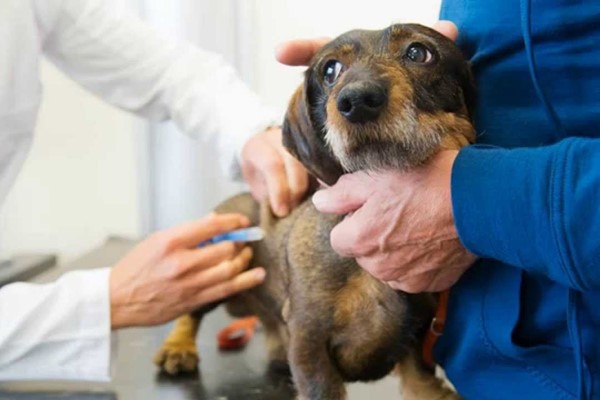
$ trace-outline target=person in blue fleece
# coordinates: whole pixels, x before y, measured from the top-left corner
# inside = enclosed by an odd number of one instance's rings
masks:
[[[341,255],[356,257],[363,268],[394,287],[410,292],[439,291],[452,287],[445,331],[435,347],[435,360],[442,365],[459,392],[467,399],[600,399],[600,195],[600,1],[535,0],[447,0],[442,3],[441,18],[455,22],[460,33],[457,43],[471,60],[479,92],[475,118],[479,143],[456,152],[443,150],[421,169],[406,174],[390,171],[374,174],[356,173],[342,177],[338,183],[312,197],[316,206],[325,213],[354,213],[337,226],[331,234],[332,245]],[[283,63],[297,64],[307,60],[323,41],[294,41],[279,49],[278,57]],[[439,23],[436,28],[453,39],[457,36],[454,26]]]

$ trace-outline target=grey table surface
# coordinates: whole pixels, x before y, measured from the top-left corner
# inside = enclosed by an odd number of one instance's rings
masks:
[[[275,400],[294,399],[294,392],[286,376],[268,371],[264,340],[260,327],[246,349],[236,352],[219,352],[216,343],[216,333],[232,320],[220,307],[208,316],[203,323],[198,338],[198,343],[201,360],[198,374],[175,379],[160,375],[151,360],[171,327],[171,324],[153,328],[139,328],[122,330],[117,333],[118,350],[113,381],[108,383],[72,382],[0,382],[0,400],[48,400],[53,399],[76,400],[151,400],[155,399],[190,400],[252,400],[256,399]],[[64,272],[75,269],[86,269],[110,266],[127,252],[136,242],[118,238],[111,238],[102,245],[67,265],[59,265],[31,280],[40,283],[52,281]],[[400,399],[398,378],[391,376],[376,383],[349,385],[349,399]]]

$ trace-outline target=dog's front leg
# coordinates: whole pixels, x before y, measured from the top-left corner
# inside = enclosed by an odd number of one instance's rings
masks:
[[[199,358],[196,345],[196,337],[202,315],[189,314],[181,317],[176,320],[174,327],[155,356],[154,361],[161,369],[169,374],[174,375],[187,372],[192,372],[197,370]]]
[[[327,347],[327,334],[322,331],[311,332],[307,327],[291,322],[290,326],[290,337],[289,358],[292,377],[300,400],[341,400],[346,398],[345,386],[342,378],[331,361]]]

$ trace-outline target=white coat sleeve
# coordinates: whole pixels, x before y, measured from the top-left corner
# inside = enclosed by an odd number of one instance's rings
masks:
[[[184,132],[198,139],[211,139],[215,136],[223,168],[231,178],[240,178],[239,155],[244,144],[250,136],[271,126],[280,124],[279,115],[261,103],[258,97],[241,81],[233,67],[226,63],[221,56],[169,38],[153,29],[122,9],[114,0],[35,0],[43,49],[49,59],[73,79],[105,100],[119,107],[156,120],[173,119]]]
[[[0,288],[0,380],[66,380],[109,381],[111,374],[111,361],[114,357],[114,342],[111,338],[109,293],[109,268],[94,270],[68,272],[55,282],[42,285],[26,283],[15,283]]]

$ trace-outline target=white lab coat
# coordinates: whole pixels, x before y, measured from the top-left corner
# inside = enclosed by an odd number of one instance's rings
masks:
[[[232,68],[217,55],[165,38],[125,12],[110,0],[1,0],[0,5],[0,204],[4,199],[31,146],[36,118],[42,95],[39,73],[40,56],[44,55],[73,79],[108,102],[139,115],[161,120],[171,118],[189,135],[202,139],[217,137],[218,150],[229,175],[239,175],[238,155],[248,137],[278,122],[271,111],[262,106],[256,96],[243,83]],[[41,286],[22,283],[10,285],[0,289],[0,380],[45,379],[108,380],[110,376],[111,344],[108,280],[109,269],[69,273],[54,283]]]

